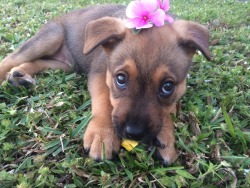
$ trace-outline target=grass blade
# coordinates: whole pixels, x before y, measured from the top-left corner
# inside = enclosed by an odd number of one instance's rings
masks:
[[[188,179],[197,179],[188,172],[187,171],[178,169],[177,171],[176,169],[176,173],[182,176],[183,177],[187,178]]]
[[[60,140],[58,139],[54,139],[56,140],[53,140],[46,144],[44,147],[46,150],[55,146],[59,144],[60,142]]]
[[[32,161],[31,162],[31,157],[29,157],[25,159],[18,167],[15,172],[16,173],[17,173],[21,170],[27,166],[30,166]]]
[[[57,156],[61,151],[62,153],[63,148],[62,150],[62,146],[60,147],[59,147],[56,151],[52,153],[53,156]],[[69,142],[69,140],[65,140],[64,142],[63,140],[63,145],[64,149],[68,146]]]
[[[133,173],[127,169],[125,169],[125,173],[126,173],[130,181],[133,181],[134,177],[133,179]]]
[[[90,120],[92,116],[91,114],[88,114],[83,121],[79,124],[75,130],[73,130],[72,136],[73,138],[77,136],[88,123]]]
[[[224,105],[222,104],[221,103],[221,107],[223,114],[223,115],[225,119],[225,121],[227,125],[229,132],[234,139],[236,139],[236,136],[234,128],[230,118],[228,114]]]
[[[57,135],[61,135],[64,133],[58,130],[53,129],[49,127],[38,127],[38,130],[46,132],[46,133],[49,132],[53,133]]]
[[[90,106],[91,102],[91,99],[88,100],[77,109],[79,111],[83,110]]]

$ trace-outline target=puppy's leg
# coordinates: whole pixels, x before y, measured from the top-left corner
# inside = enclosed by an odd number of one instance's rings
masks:
[[[32,62],[27,62],[20,65],[11,69],[11,70],[8,74],[7,78],[8,82],[12,83],[13,85],[17,86],[21,85],[25,87],[29,87],[31,83],[32,84],[35,84],[35,80],[31,77],[34,75],[48,68],[53,70],[58,69],[63,70],[66,72],[70,71],[70,66],[65,63],[55,60],[47,60],[39,59]]]
[[[157,138],[161,145],[161,147],[158,147],[158,154],[161,156],[156,156],[161,159],[165,165],[167,165],[173,163],[177,157],[177,153],[175,147],[175,142],[174,129],[174,125],[172,121],[170,113],[168,113],[165,118],[164,120],[164,124],[160,132],[157,136]],[[174,108],[174,115],[176,110]]]
[[[83,139],[85,151],[89,151],[89,155],[96,160],[103,160],[106,155],[106,159],[112,159],[112,152],[118,152],[120,145],[120,139],[115,132],[114,127],[113,129],[111,117],[112,107],[110,103],[109,95],[110,95],[109,89],[105,82],[105,74],[100,74],[96,73],[94,74],[90,74],[89,79],[89,89],[92,100],[92,118],[88,126],[84,135],[84,139]]]
[[[61,24],[56,22],[53,22],[46,24],[36,35],[27,41],[14,52],[5,58],[3,60],[0,65],[0,85],[2,82],[6,77],[8,72],[14,67],[16,67],[24,63],[28,62],[32,62],[36,60],[41,58],[41,57],[53,55],[55,53],[56,53],[63,44],[64,40],[64,35],[63,28]]]

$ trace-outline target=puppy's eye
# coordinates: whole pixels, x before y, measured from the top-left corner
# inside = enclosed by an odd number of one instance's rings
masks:
[[[118,73],[115,77],[115,83],[117,87],[118,88],[122,90],[126,88],[128,80],[127,75],[126,73]]]
[[[160,88],[160,95],[161,97],[165,97],[169,96],[174,92],[175,88],[175,86],[173,82],[171,81],[167,81],[163,82],[163,83]]]

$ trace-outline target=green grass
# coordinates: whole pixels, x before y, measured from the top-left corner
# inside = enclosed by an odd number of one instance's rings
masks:
[[[171,2],[173,13],[181,18],[196,21],[208,26],[211,34],[213,61],[209,62],[199,55],[194,56],[194,63],[188,79],[188,90],[181,102],[182,110],[175,121],[177,144],[179,155],[178,159],[172,166],[164,167],[152,158],[153,151],[146,151],[145,146],[141,145],[131,152],[121,150],[116,161],[95,162],[83,153],[82,140],[84,130],[90,117],[90,100],[86,85],[86,78],[73,74],[67,74],[60,71],[47,71],[35,77],[38,83],[34,90],[30,91],[15,88],[4,82],[0,89],[0,187],[17,187],[21,188],[34,187],[250,187],[250,181],[250,52],[250,12],[250,2],[227,0],[223,1],[211,0],[180,0]],[[0,60],[15,49],[25,40],[34,34],[42,24],[59,14],[78,8],[86,6],[91,1],[83,0],[46,0],[42,1],[26,0],[1,0],[0,9]],[[104,0],[97,3],[116,3],[120,1]]]

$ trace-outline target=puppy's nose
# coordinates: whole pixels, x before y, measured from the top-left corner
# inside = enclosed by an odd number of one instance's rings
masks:
[[[144,136],[145,128],[141,126],[129,125],[127,126],[126,126],[125,130],[125,134],[128,139],[136,140],[137,141],[142,140],[142,139]]]

